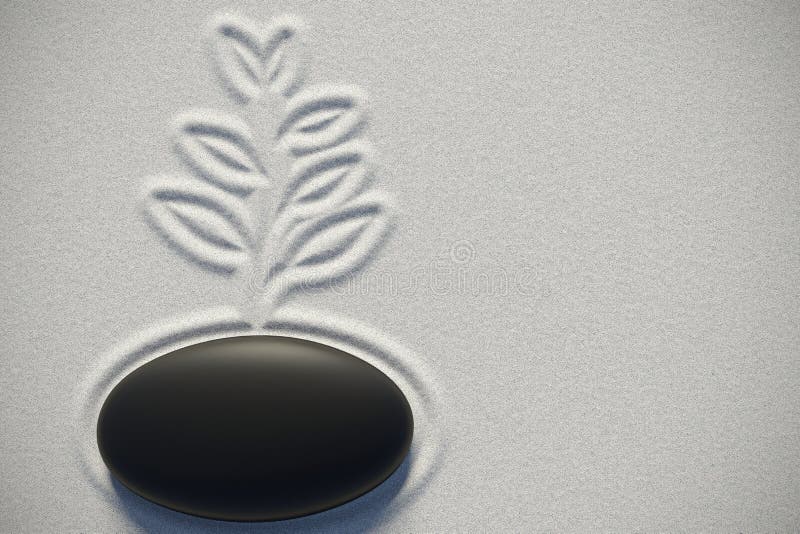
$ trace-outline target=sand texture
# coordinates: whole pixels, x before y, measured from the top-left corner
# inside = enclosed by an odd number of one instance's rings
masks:
[[[2,144],[0,155],[3,291],[0,391],[0,532],[795,532],[800,528],[800,6],[794,2],[348,2],[6,2],[0,9]],[[378,490],[337,509],[281,524],[240,525],[189,517],[147,503],[110,478],[95,447],[94,421],[105,396],[126,373],[161,354],[196,342],[248,333],[290,335],[336,346],[377,366],[400,386],[412,406],[416,425],[410,457]]]

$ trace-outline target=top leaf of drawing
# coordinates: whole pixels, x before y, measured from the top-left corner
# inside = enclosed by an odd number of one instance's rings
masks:
[[[212,45],[217,67],[223,86],[237,103],[244,104],[259,97],[265,90],[286,96],[291,95],[302,81],[302,65],[300,43],[302,24],[296,17],[284,16],[275,19],[265,28],[241,17],[230,15],[221,15],[212,20],[211,33]]]

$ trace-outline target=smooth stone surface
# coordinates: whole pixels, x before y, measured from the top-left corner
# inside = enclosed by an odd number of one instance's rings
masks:
[[[411,407],[398,387],[383,373],[366,362],[340,350],[304,340],[273,336],[246,336],[216,340],[187,347],[157,358],[128,374],[110,393],[99,414],[97,437],[101,455],[115,477],[134,492],[151,501],[181,512],[210,518],[241,521],[279,520],[315,513],[345,503],[373,489],[392,474],[408,454],[413,432]]]

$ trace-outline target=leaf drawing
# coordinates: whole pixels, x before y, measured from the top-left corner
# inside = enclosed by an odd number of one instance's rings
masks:
[[[277,134],[295,155],[299,155],[331,147],[356,135],[363,122],[366,97],[359,88],[351,86],[312,86],[302,90],[289,99],[285,118],[280,125]]]
[[[221,15],[212,22],[212,43],[221,80],[237,102],[244,104],[258,97],[264,89],[287,96],[293,92],[302,80],[303,68],[302,51],[297,50],[300,46],[302,25],[298,18],[285,16],[274,19],[270,25],[264,29],[244,18],[231,15]]]
[[[176,150],[190,168],[200,177],[228,191],[241,195],[247,195],[253,192],[256,188],[267,184],[266,171],[260,162],[254,144],[252,135],[247,125],[235,116],[207,110],[194,110],[180,115],[175,119],[175,142]]]
[[[305,26],[292,16],[278,17],[265,28],[239,16],[221,15],[210,23],[211,44],[221,80],[236,102],[243,104],[271,92],[286,97],[284,112],[273,139],[292,159],[287,186],[280,198],[268,241],[256,237],[247,203],[249,195],[269,183],[249,126],[236,115],[198,108],[177,116],[174,122],[174,147],[193,175],[188,177],[159,177],[149,182],[144,206],[148,222],[171,248],[187,259],[211,271],[228,275],[255,261],[253,257],[255,243],[265,247],[257,261],[270,263],[265,282],[269,285],[266,300],[271,308],[293,288],[318,286],[341,279],[359,269],[374,256],[390,230],[390,204],[384,196],[369,192],[374,168],[374,151],[370,143],[359,138],[366,119],[367,97],[357,86],[319,84],[301,88],[306,61],[301,44]]]
[[[338,280],[358,270],[377,252],[390,227],[389,204],[385,197],[373,193],[363,195],[324,216],[296,226],[288,233],[280,260],[273,270],[273,274],[278,276],[277,285],[285,290],[295,287],[313,287]]]
[[[253,240],[253,231],[248,212],[242,200],[200,181],[185,178],[162,176],[151,180],[147,185],[144,208],[149,223],[168,245],[187,259],[209,270],[229,275],[248,259]]]
[[[243,104],[260,94],[260,69],[261,57],[258,30],[248,20],[230,15],[223,15],[216,18],[212,23],[212,39],[220,76],[227,89]]]
[[[289,97],[303,81],[305,63],[302,48],[302,40],[303,26],[300,20],[291,16],[283,16],[275,19],[268,28],[265,34],[266,36],[262,54],[264,67],[263,74],[264,85],[271,91]]]
[[[308,218],[334,208],[350,199],[367,185],[369,175],[372,170],[374,153],[370,144],[363,141],[350,141],[336,147],[297,158],[291,168],[289,182],[278,208],[284,219]]]

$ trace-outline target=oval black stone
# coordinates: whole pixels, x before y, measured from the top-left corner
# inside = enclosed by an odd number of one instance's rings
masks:
[[[211,341],[180,349],[155,359],[130,373],[109,394],[100,412],[96,436],[101,454],[110,471],[121,483],[144,498],[174,510],[209,518],[239,521],[261,521],[285,519],[314,513],[345,503],[375,488],[398,468],[409,450],[413,429],[412,411],[403,393],[386,375],[365,361],[332,347],[304,340],[274,336],[242,336]]]

